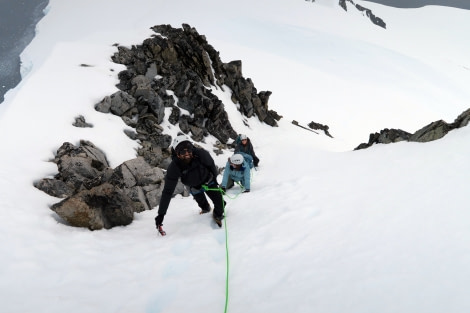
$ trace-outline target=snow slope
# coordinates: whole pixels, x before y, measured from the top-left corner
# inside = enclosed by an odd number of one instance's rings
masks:
[[[375,26],[364,16],[351,8],[346,12],[332,1],[206,1],[133,0],[132,5],[122,0],[83,1],[51,0],[46,15],[38,25],[36,37],[23,53],[23,79],[0,106],[0,221],[0,298],[4,312],[222,312],[226,305],[229,312],[323,312],[332,313],[385,312],[469,312],[470,304],[466,289],[470,283],[470,227],[467,196],[470,146],[470,129],[462,127],[436,142],[381,145],[359,151],[351,151],[371,133],[386,128],[399,128],[412,132],[435,120],[443,119],[450,122],[468,107],[470,75],[469,11],[435,6],[404,10],[357,0],[387,22],[387,30]],[[247,127],[226,93],[218,90],[236,130],[249,135],[261,160],[259,171],[253,171],[252,193],[237,196],[237,189],[230,190],[224,229],[213,229],[209,217],[199,215],[197,205],[189,198],[173,198],[165,221],[166,237],[158,237],[154,224],[155,210],[139,213],[129,226],[94,232],[65,225],[47,206],[60,201],[32,187],[33,181],[58,173],[55,165],[49,161],[62,143],[89,140],[105,151],[113,167],[135,156],[137,144],[124,135],[125,124],[114,116],[95,112],[93,105],[116,90],[117,74],[124,67],[111,62],[115,43],[126,45],[139,44],[151,34],[150,26],[167,23],[177,27],[186,22],[196,28],[219,51],[223,61],[242,60],[244,77],[250,77],[259,91],[272,90],[269,107],[284,116],[276,129],[250,119]],[[328,125],[334,138],[300,129],[290,122],[295,119],[303,126],[312,121]],[[95,128],[77,129],[70,124],[81,113]],[[223,167],[229,153],[215,158],[218,165]]]

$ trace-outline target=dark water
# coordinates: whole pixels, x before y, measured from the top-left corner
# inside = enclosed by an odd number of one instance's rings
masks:
[[[35,27],[37,23],[44,15],[43,11],[49,2],[49,0],[0,0],[0,103],[4,102],[4,95],[10,89],[15,87],[21,81],[20,70],[20,60],[19,55],[35,36]]]
[[[364,1],[376,3],[392,7],[401,8],[415,8],[422,7],[428,5],[432,5],[452,7],[463,9],[470,10],[470,0],[364,0]]]

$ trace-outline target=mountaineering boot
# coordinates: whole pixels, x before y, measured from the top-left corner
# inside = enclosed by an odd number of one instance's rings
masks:
[[[203,208],[200,212],[200,214],[203,214],[211,212],[212,207],[211,209],[210,205],[208,208],[204,209]]]
[[[213,218],[216,224],[220,227],[222,227],[222,221],[224,217],[223,215],[219,216],[213,215]]]

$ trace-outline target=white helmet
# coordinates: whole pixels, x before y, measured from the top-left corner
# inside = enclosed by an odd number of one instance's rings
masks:
[[[173,140],[172,147],[172,148],[176,149],[176,148],[180,143],[185,141],[189,141],[189,139],[184,135],[179,135]]]
[[[244,140],[247,139],[247,135],[243,134],[240,134],[240,140]]]
[[[243,164],[244,160],[243,156],[240,154],[235,154],[230,157],[230,162],[235,165],[239,165]]]

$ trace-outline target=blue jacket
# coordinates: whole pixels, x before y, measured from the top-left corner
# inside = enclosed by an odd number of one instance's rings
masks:
[[[221,185],[222,187],[226,188],[228,181],[229,176],[234,182],[239,182],[243,185],[246,190],[250,190],[250,167],[246,160],[244,161],[242,165],[238,170],[231,167],[230,162],[227,162],[226,165]]]

